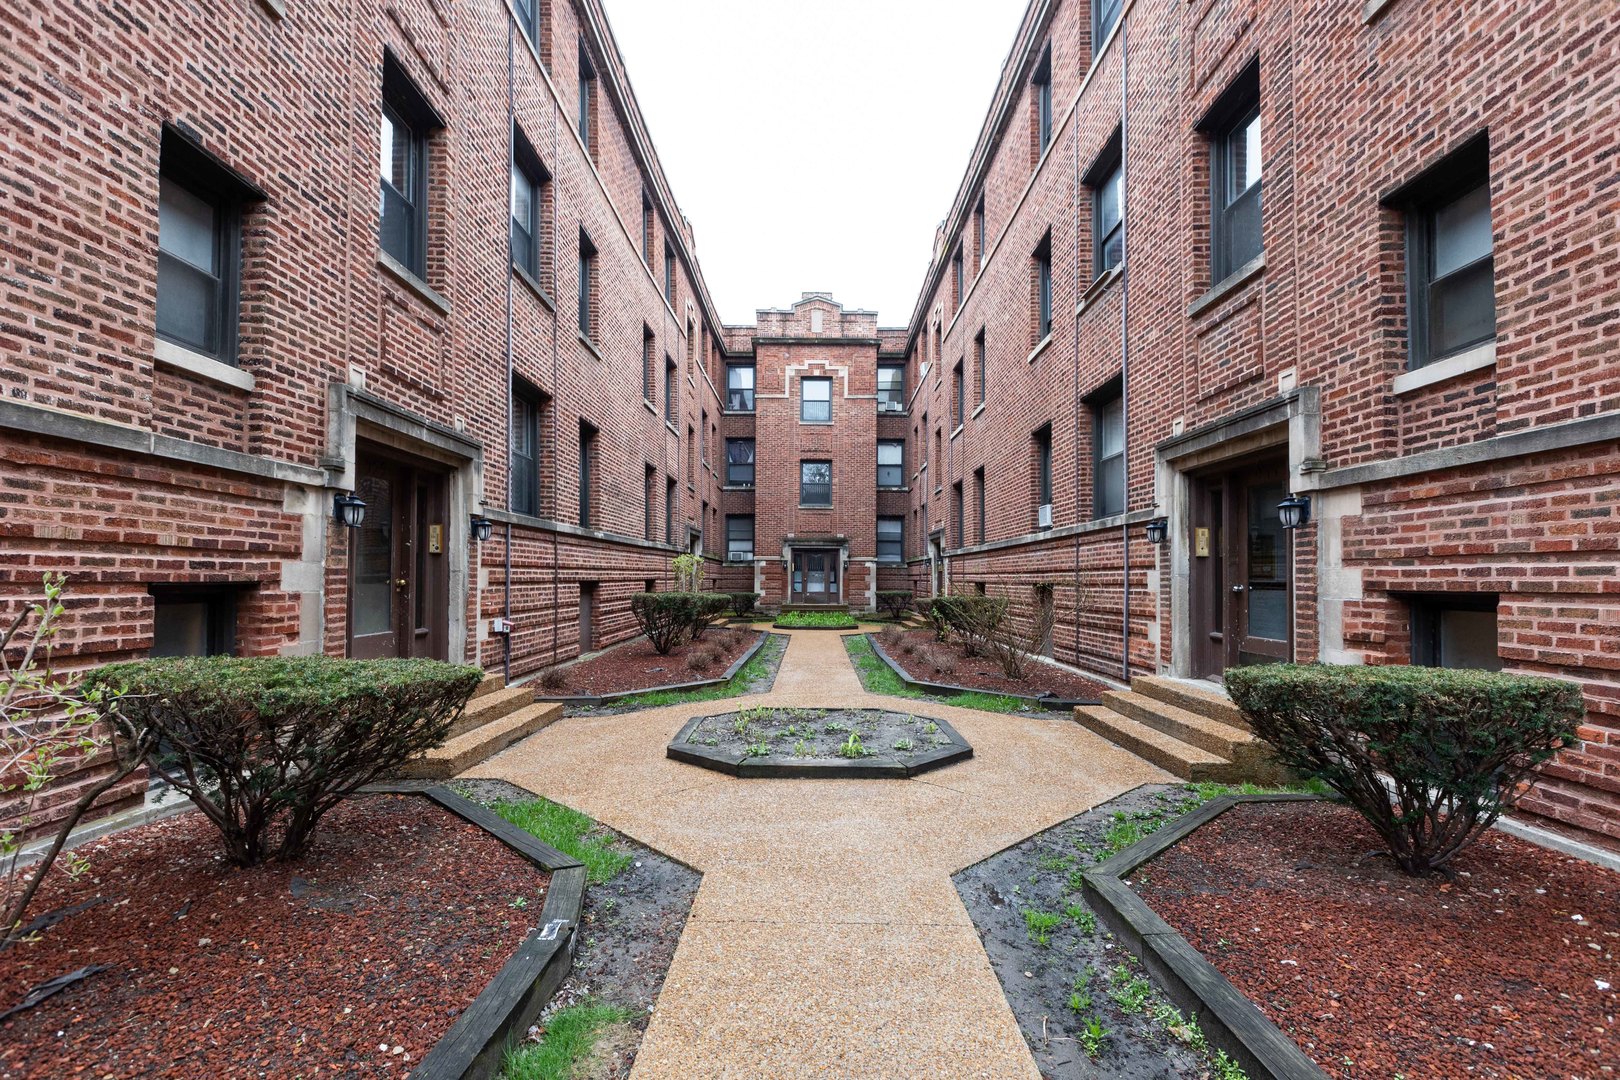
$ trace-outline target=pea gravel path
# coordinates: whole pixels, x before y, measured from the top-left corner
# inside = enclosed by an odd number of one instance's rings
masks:
[[[504,779],[574,808],[704,873],[702,881],[636,1061],[633,1080],[713,1078],[1039,1078],[1039,1074],[951,879],[953,873],[1135,786],[1174,778],[1075,723],[882,697],[863,690],[838,633],[798,630],[791,639],[772,692],[727,701],[727,709],[758,705],[816,708],[897,708],[946,718],[975,747],[973,759],[912,780],[766,780],[729,777],[667,759],[664,747],[685,722],[713,703],[562,720],[476,767],[468,776]]]

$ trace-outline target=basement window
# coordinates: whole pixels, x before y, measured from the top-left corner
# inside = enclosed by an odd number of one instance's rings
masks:
[[[153,585],[150,590],[154,600],[153,643],[149,655],[153,657],[228,655],[233,652],[237,597],[240,589],[234,586]]]
[[[1494,594],[1445,594],[1410,597],[1412,652],[1412,664],[1420,666],[1501,671],[1497,618],[1498,596]]]

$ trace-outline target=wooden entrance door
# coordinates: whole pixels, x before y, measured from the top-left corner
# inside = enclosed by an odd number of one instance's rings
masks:
[[[840,602],[839,551],[824,549],[796,549],[793,553],[790,602],[802,604],[836,604]]]
[[[402,657],[446,658],[448,633],[448,567],[445,477],[442,473],[400,460],[363,454],[357,462],[356,494],[366,503],[364,522],[349,532],[348,655],[355,658]]]
[[[1286,466],[1270,460],[1199,478],[1193,484],[1190,521],[1192,648],[1193,675],[1218,678],[1226,668],[1249,664],[1285,661],[1293,657],[1293,592],[1291,536],[1282,528],[1277,506],[1288,494]]]

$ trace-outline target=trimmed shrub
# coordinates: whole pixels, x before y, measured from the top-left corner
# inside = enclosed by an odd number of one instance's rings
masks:
[[[733,592],[728,594],[732,612],[735,616],[743,616],[753,612],[759,594],[752,592]]]
[[[1007,619],[1009,600],[1005,597],[973,593],[935,597],[930,606],[930,619],[941,642],[947,641],[952,632],[960,638],[965,652],[970,657],[978,657],[986,651],[989,642]],[[941,626],[946,627],[947,633],[938,633]]]
[[[359,787],[387,775],[418,754],[442,744],[484,675],[481,668],[419,659],[344,660],[325,656],[240,658],[217,656],[145,660],[104,666],[86,677],[85,686],[119,695],[125,722],[138,737],[154,737],[161,749],[151,757],[152,769],[194,802],[223,835],[227,860],[242,867],[301,855],[322,816]],[[279,842],[271,846],[271,832],[279,832]]]
[[[696,594],[679,592],[637,593],[630,597],[630,607],[641,631],[659,655],[667,655],[687,638],[695,621],[698,606]]]
[[[892,618],[897,620],[913,609],[914,601],[914,593],[909,590],[879,590],[876,594],[876,606]]]
[[[728,609],[731,603],[730,595],[725,593],[697,593],[690,631],[691,640],[696,641],[702,638],[704,634]]]
[[[1584,708],[1580,688],[1568,682],[1524,675],[1433,668],[1276,664],[1227,670],[1226,687],[1257,733],[1272,746],[1282,765],[1327,784],[1366,817],[1405,873],[1422,876],[1443,867],[1517,798],[1536,767],[1570,744]]]

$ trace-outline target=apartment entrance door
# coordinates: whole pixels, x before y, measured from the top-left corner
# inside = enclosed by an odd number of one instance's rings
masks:
[[[446,475],[440,471],[380,448],[373,452],[363,448],[357,453],[355,494],[366,503],[362,526],[349,530],[348,611],[348,655],[355,658],[404,657],[446,658],[448,635],[448,554],[446,550]]]
[[[1227,667],[1289,660],[1293,656],[1293,586],[1291,537],[1282,527],[1277,506],[1288,494],[1286,461],[1272,458],[1197,477],[1192,486],[1190,534],[1193,675],[1218,678]]]
[[[790,602],[797,604],[837,604],[841,602],[841,587],[839,579],[839,567],[840,553],[838,549],[794,549],[792,559],[792,576]]]

